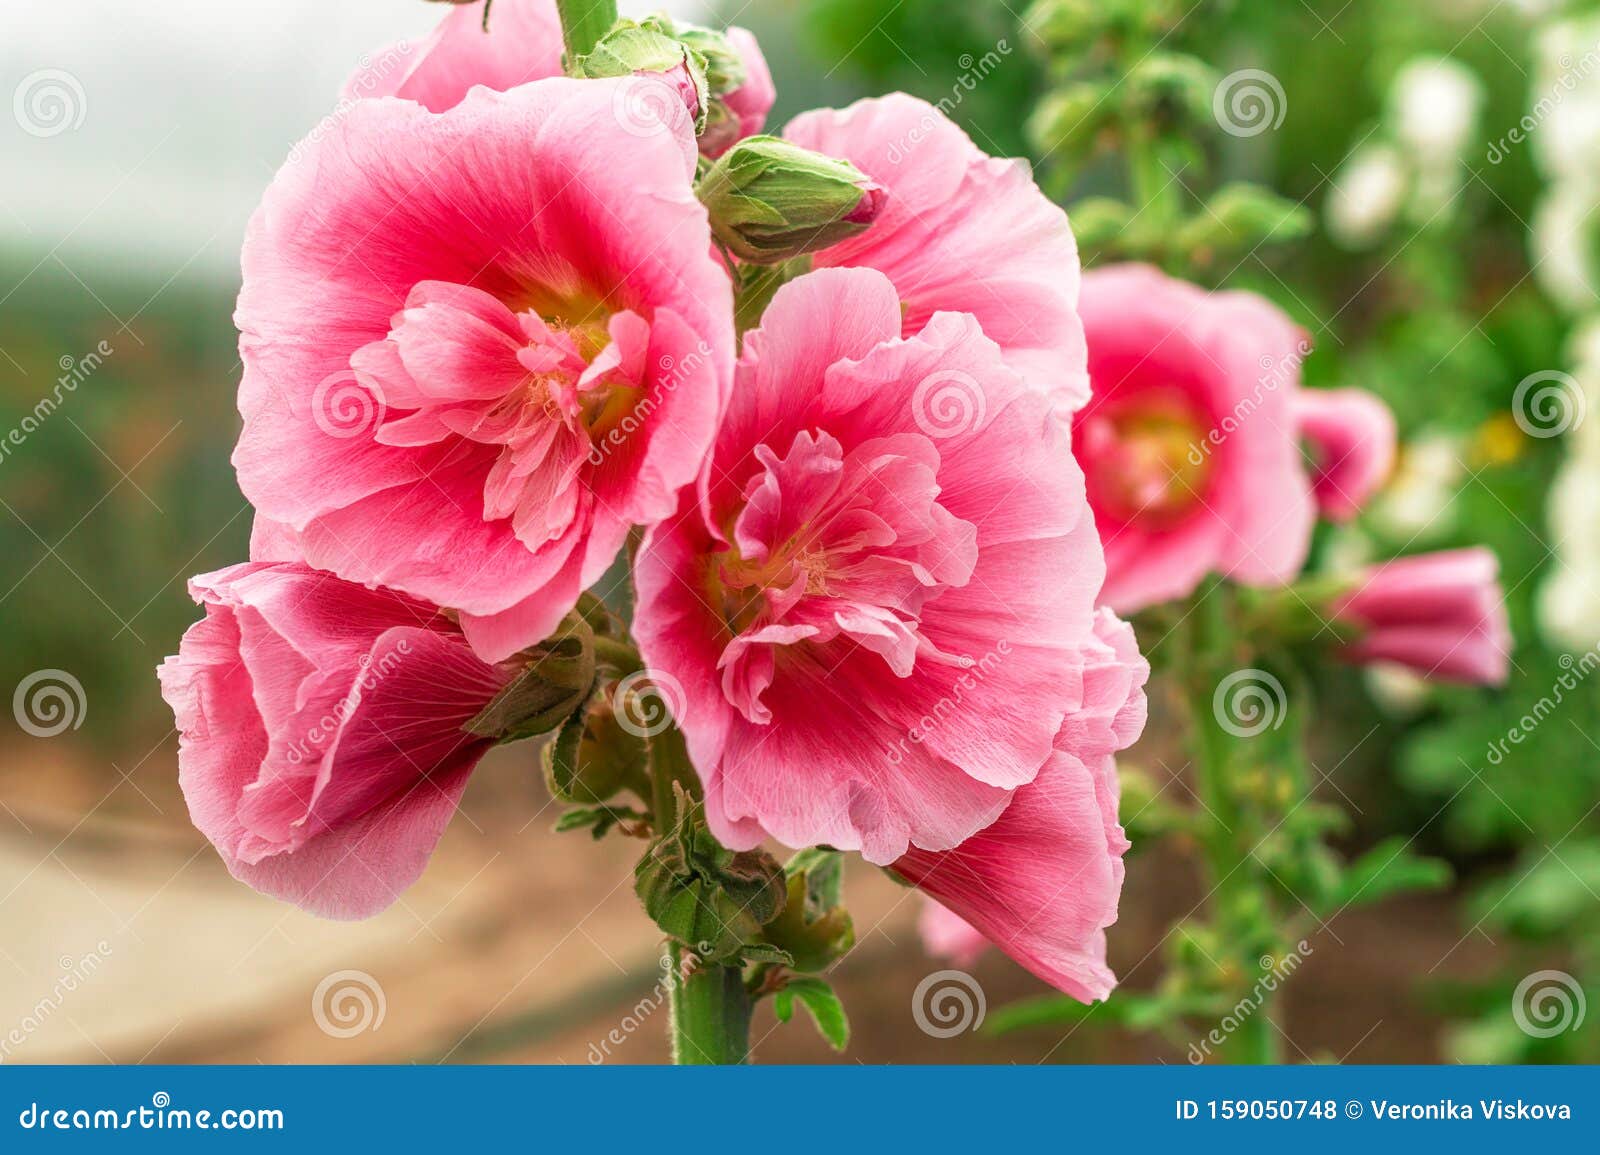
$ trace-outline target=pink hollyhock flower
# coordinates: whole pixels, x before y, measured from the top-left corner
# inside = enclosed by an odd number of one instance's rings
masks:
[[[432,112],[443,112],[461,102],[471,88],[481,86],[503,92],[529,82],[563,75],[563,39],[555,0],[494,0],[488,30],[483,29],[484,0],[452,7],[426,41],[417,48],[395,44],[377,52],[347,81],[343,95],[348,99],[392,96],[416,101]]]
[[[745,82],[722,97],[722,102],[735,119],[731,132],[722,132],[713,139],[710,132],[700,142],[701,152],[712,158],[719,156],[738,141],[761,132],[765,126],[766,118],[776,99],[776,91],[769,67],[754,35],[741,27],[729,27],[726,32],[727,38],[737,53],[745,70]]]
[[[991,944],[985,936],[965,920],[932,899],[925,900],[918,919],[918,933],[926,952],[936,958],[947,959],[962,969],[971,967]]]
[[[700,510],[687,492],[677,517],[652,529],[636,561],[636,637],[653,674],[679,692],[677,718],[703,782],[713,833],[734,849],[750,848],[769,835],[795,848],[826,844],[890,864],[911,846],[948,851],[1001,815],[1014,791],[1037,777],[1077,699],[1065,666],[1089,636],[1104,564],[1064,429],[1041,394],[1026,387],[970,315],[936,313],[919,334],[902,339],[902,303],[886,276],[871,270],[823,270],[801,277],[777,292],[758,329],[747,334],[732,401],[714,449]]]
[[[158,670],[165,698],[174,711],[180,736],[180,784],[196,827],[212,842],[236,879],[328,918],[364,918],[387,907],[420,876],[463,792],[469,775],[492,742],[461,730],[519,674],[516,664],[488,665],[476,657],[460,632],[436,607],[387,590],[370,590],[300,566],[248,563],[194,578],[189,589],[207,612]]]
[[[1368,569],[1357,585],[1334,603],[1334,618],[1359,632],[1355,641],[1343,650],[1348,659],[1359,662],[1386,661],[1410,667],[1426,675],[1459,682],[1499,685],[1507,679],[1512,639],[1498,579],[1498,560],[1490,550],[1479,547],[1405,557]]]
[[[1316,464],[1311,486],[1321,514],[1332,521],[1350,520],[1387,479],[1393,467],[1396,451],[1396,422],[1390,409],[1375,396],[1360,389],[1304,390],[1294,398],[1299,433],[1313,445]]]
[[[784,129],[785,137],[804,147],[848,160],[887,190],[886,207],[871,229],[814,255],[815,266],[871,267],[889,276],[906,309],[901,335],[912,337],[939,311],[969,312],[1000,347],[1006,363],[1031,383],[1054,396],[1065,413],[1079,408],[1089,397],[1083,324],[1078,315],[1079,263],[1075,241],[1064,213],[1036,187],[1024,162],[988,157],[937,108],[903,93],[861,101],[844,110],[819,110],[800,115]]]
[[[366,585],[383,585],[459,611],[467,637],[485,660],[499,660],[543,638],[610,564],[631,527],[666,517],[706,456],[732,376],[732,310],[729,280],[712,256],[708,221],[691,188],[696,153],[687,129],[642,131],[618,113],[635,78],[544,81],[503,94],[478,89],[444,115],[396,100],[364,100],[275,179],[246,236],[237,320],[241,333],[243,434],[233,457],[242,489],[266,520],[282,524],[308,564]]]
[[[1145,724],[1148,665],[1138,652],[1132,629],[1103,610],[1095,621],[1095,635],[1068,666],[1080,690],[1048,761],[1031,784],[1019,788],[999,820],[944,854],[915,848],[895,863],[893,870],[949,910],[936,929],[950,945],[975,954],[976,940],[989,939],[1037,976],[1083,1002],[1106,998],[1116,981],[1106,962],[1106,928],[1115,921],[1124,875],[1122,856],[1129,845],[1118,819],[1119,787],[1113,755],[1135,742]],[[949,918],[966,923],[970,933],[960,933]]]
[[[1081,307],[1088,336],[1093,401],[1075,417],[1074,444],[1106,550],[1108,575],[1101,601],[1123,613],[1187,594],[1211,571],[1258,585],[1280,584],[1294,578],[1306,560],[1314,517],[1311,489],[1296,439],[1299,364],[1309,349],[1303,333],[1277,308],[1253,293],[1211,293],[1143,265],[1121,265],[1092,271],[1085,275]]]

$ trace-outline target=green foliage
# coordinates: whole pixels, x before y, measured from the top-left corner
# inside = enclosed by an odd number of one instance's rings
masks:
[[[787,1023],[791,1020],[797,999],[807,1009],[818,1031],[834,1050],[842,1052],[848,1045],[850,1030],[848,1020],[842,1004],[829,984],[819,978],[791,978],[774,996],[774,1013],[780,1022]]]

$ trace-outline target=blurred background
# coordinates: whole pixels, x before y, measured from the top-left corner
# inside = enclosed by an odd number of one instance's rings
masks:
[[[0,720],[0,1061],[662,1061],[666,1056],[654,937],[630,892],[635,845],[554,834],[533,749],[511,747],[485,761],[423,882],[378,920],[325,924],[236,885],[189,823],[176,784],[176,738],[153,671],[195,616],[185,578],[244,558],[250,518],[229,466],[239,366],[231,317],[243,225],[291,145],[332,109],[342,80],[379,45],[425,37],[442,8],[415,0],[170,0],[158,5],[11,4],[0,44],[0,172],[0,694],[15,696]],[[1361,521],[1318,538],[1318,557],[1354,560],[1483,541],[1498,551],[1518,643],[1510,685],[1500,692],[1432,688],[1394,671],[1322,673],[1316,695],[1317,790],[1352,817],[1337,845],[1352,856],[1394,838],[1450,865],[1449,886],[1377,900],[1321,920],[1279,1019],[1293,1061],[1600,1061],[1594,1018],[1553,1034],[1525,1030],[1511,1010],[1518,984],[1544,970],[1571,976],[1581,1006],[1600,994],[1600,582],[1600,417],[1583,415],[1600,394],[1600,6],[1535,0],[1201,0],[1174,22],[1169,37],[1222,72],[1261,70],[1275,83],[1283,116],[1270,130],[1221,137],[1216,173],[1258,181],[1303,206],[1312,225],[1304,239],[1195,270],[1197,280],[1264,292],[1315,335],[1308,380],[1373,388],[1398,412],[1406,445],[1391,484]],[[750,26],[763,42],[780,91],[774,127],[801,109],[901,87],[942,105],[988,152],[1033,157],[1045,189],[1069,206],[1114,184],[1092,116],[1073,113],[1048,22],[1017,0],[738,0],[664,5],[678,16]],[[916,943],[917,902],[873,870],[856,869],[846,887],[861,942],[833,976],[856,1029],[845,1062],[1185,1061],[1189,1039],[1133,1033],[1095,1017],[1013,1033],[930,1037],[911,1015],[912,991],[936,968]],[[1123,916],[1111,934],[1112,963],[1130,990],[1154,985],[1167,939],[1199,901],[1184,841],[1144,829],[1136,809]],[[1163,747],[1165,700],[1156,688],[1150,734],[1127,763],[1161,792],[1186,793],[1183,757]],[[834,1059],[808,1028],[776,1025],[764,1008],[754,1033],[761,1062]],[[990,1008],[1042,992],[1041,985],[993,951],[973,968]],[[1520,405],[1529,383],[1556,383],[1566,410],[1541,425]],[[353,1030],[327,1008],[351,972],[368,1007]],[[1084,231],[1078,216],[1087,261],[1112,254]],[[60,712],[28,713],[41,687]]]

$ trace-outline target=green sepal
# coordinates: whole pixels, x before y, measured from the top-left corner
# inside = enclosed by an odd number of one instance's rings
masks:
[[[798,977],[789,980],[786,986],[776,992],[774,999],[774,1013],[780,1022],[787,1023],[791,1020],[796,998],[805,1006],[821,1035],[837,1053],[844,1051],[848,1045],[850,1030],[848,1019],[842,1004],[830,985],[822,979]]]
[[[1088,157],[1097,147],[1103,131],[1116,115],[1116,105],[1110,98],[1110,84],[1099,81],[1079,81],[1053,90],[1044,96],[1026,122],[1025,134],[1038,152],[1062,163],[1073,163]]]
[[[512,659],[522,665],[516,677],[477,715],[461,727],[471,735],[504,743],[549,733],[562,725],[592,693],[595,681],[594,636],[587,623],[576,611],[568,614],[552,637]]]
[[[685,68],[695,90],[697,105],[695,129],[697,136],[705,130],[707,113],[710,103],[706,58],[692,46],[664,31],[660,22],[652,19],[642,23],[629,20],[619,20],[591,51],[577,59],[570,71],[572,76],[591,79],[669,73],[681,66]]]
[[[672,784],[676,815],[672,826],[657,839],[635,869],[635,888],[649,916],[669,937],[694,949],[706,962],[717,963],[747,957],[747,947],[771,961],[787,962],[787,952],[769,953],[776,948],[758,946],[762,927],[781,914],[786,898],[785,878],[776,860],[762,850],[734,852],[721,846],[703,823],[703,810],[678,783]]]
[[[842,885],[842,855],[835,851],[807,850],[800,853],[786,865],[787,897],[783,911],[764,927],[762,939],[792,955],[791,968],[805,972],[819,972],[852,950],[856,940],[852,917],[840,904]]]
[[[549,793],[558,801],[586,806],[605,802],[626,788],[648,802],[651,794],[648,741],[620,725],[608,696],[603,694],[592,697],[562,725],[555,738],[543,749],[543,768]]]

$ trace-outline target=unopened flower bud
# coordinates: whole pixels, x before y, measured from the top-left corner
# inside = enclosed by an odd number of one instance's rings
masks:
[[[741,141],[723,155],[702,178],[699,190],[718,240],[738,259],[752,263],[773,264],[828,247],[863,231],[880,215],[886,202],[887,191],[847,161],[822,155],[772,136],[757,136]]]
[[[704,130],[709,99],[705,58],[695,49],[669,35],[651,21],[641,24],[621,20],[593,49],[578,60],[572,74],[584,78],[601,78],[635,76],[658,79],[675,92],[694,121],[696,135]]]

